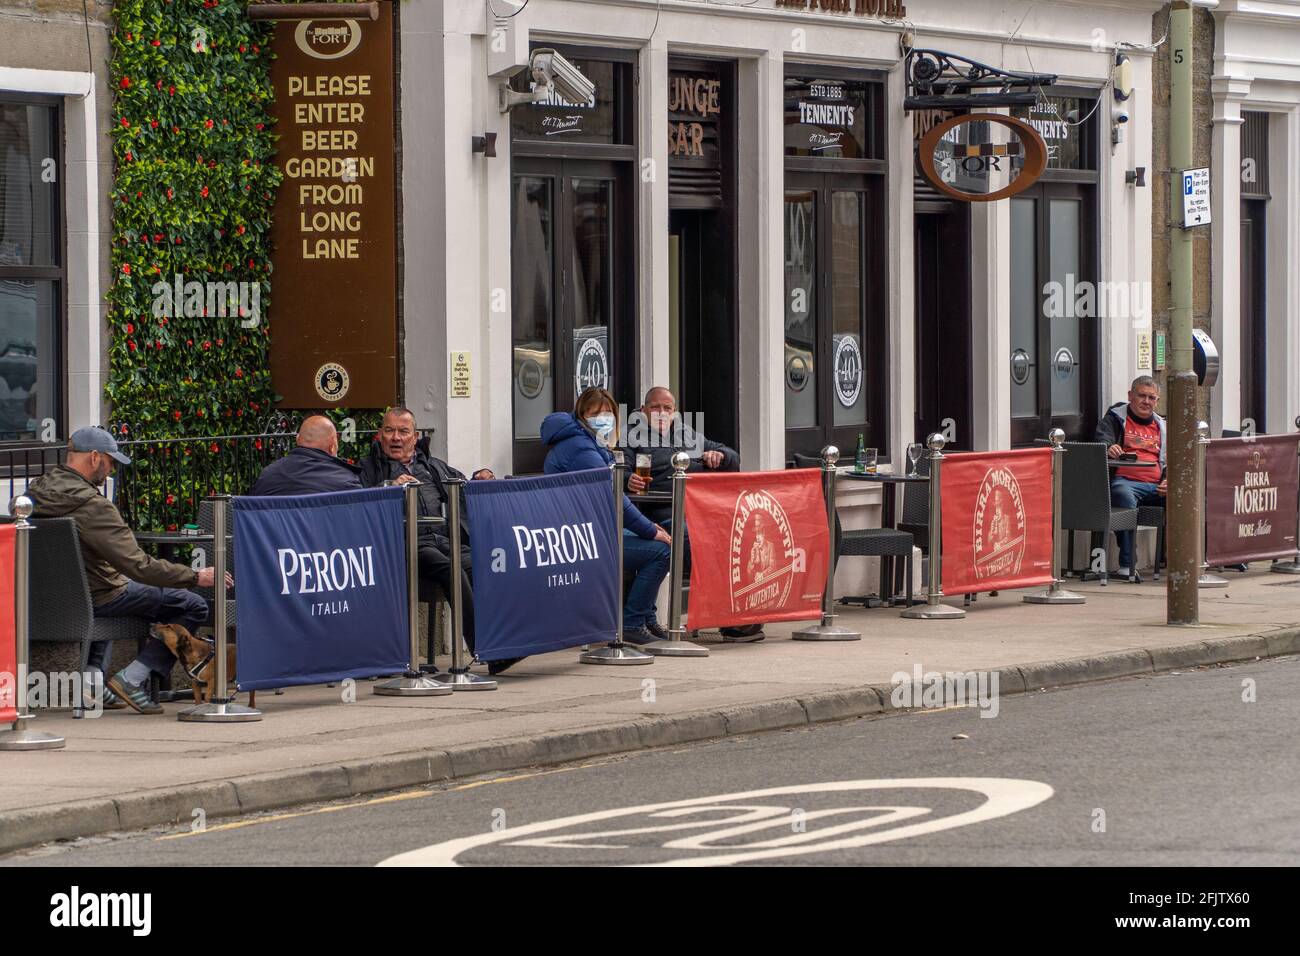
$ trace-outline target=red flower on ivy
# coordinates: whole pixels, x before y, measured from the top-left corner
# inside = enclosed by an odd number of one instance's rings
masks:
[[[206,129],[212,129],[214,124],[212,119],[209,118],[204,120],[204,125]]]
[[[174,495],[168,494],[165,499],[165,504],[169,506],[174,505],[176,500]]]
[[[203,350],[211,350],[211,341],[205,340],[202,344]]]
[[[175,86],[169,86],[168,89],[169,95],[174,96],[176,91]]]
[[[131,268],[129,263],[123,263],[121,270],[123,274],[127,275],[131,275]]]
[[[126,332],[129,336],[134,333],[134,327],[133,323],[128,322],[126,325]]]
[[[128,340],[127,344],[128,348],[131,352],[135,352],[137,349],[136,343],[132,340]]]
[[[129,76],[123,76],[120,85],[120,89],[128,89],[131,85],[131,81]]]
[[[160,40],[156,39],[150,41],[152,46],[156,47],[160,47],[162,44]]]
[[[168,188],[166,191],[167,197],[170,201],[172,199],[174,194],[172,189]]]
[[[254,444],[256,449],[261,450],[263,446],[262,440],[260,439],[256,439]]]
[[[200,195],[205,199],[209,194],[209,189],[205,184],[200,191]]]
[[[156,119],[150,121],[151,128],[155,129],[159,127],[159,123]]]
[[[129,127],[130,123],[126,117],[122,117],[120,120],[120,125],[123,127]]]
[[[214,454],[219,453],[219,448],[218,444],[214,442],[210,444],[209,451]]]
[[[243,374],[242,369],[236,368],[234,373],[236,378],[242,378]]]
[[[236,233],[239,235],[243,235],[245,231],[245,226],[241,224],[236,227]]]

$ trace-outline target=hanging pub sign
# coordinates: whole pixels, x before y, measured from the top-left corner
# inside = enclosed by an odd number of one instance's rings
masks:
[[[286,409],[345,405],[361,408],[383,408],[397,400],[397,354],[394,118],[391,2],[380,2],[378,20],[335,19],[278,21],[275,28],[272,76],[279,143],[276,162],[285,175],[275,200],[272,226],[274,298],[270,361],[273,385]]]
[[[1046,151],[1044,141],[1036,129],[1022,120],[1005,115],[976,113],[955,116],[936,124],[924,135],[918,148],[918,161],[925,176],[940,191],[953,198],[968,202],[991,202],[1012,196],[1031,186],[1042,174],[1046,166]]]
[[[854,159],[871,158],[867,143],[869,84],[856,81],[787,76],[785,80],[784,101],[784,135],[785,155]]]

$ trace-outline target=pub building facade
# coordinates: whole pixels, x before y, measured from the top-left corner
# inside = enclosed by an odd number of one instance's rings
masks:
[[[705,433],[738,449],[746,469],[773,469],[834,443],[850,458],[860,433],[887,463],[905,463],[905,446],[939,430],[957,450],[1026,446],[1059,425],[1073,438],[1090,438],[1098,417],[1150,363],[1151,314],[1144,294],[1152,263],[1152,25],[1158,2],[1059,2],[1006,9],[989,3],[760,0],[750,4],[641,0],[472,1],[452,4],[408,3],[400,9],[404,346],[404,393],[433,423],[452,462],[510,473],[538,472],[544,457],[537,424],[588,385],[604,384],[631,409],[651,384],[669,384],[685,412],[702,414]],[[1052,74],[1018,105],[977,110],[1019,119],[1039,134],[1046,168],[1005,200],[970,202],[943,192],[917,166],[917,142],[928,130],[971,109],[957,101],[908,110],[907,49],[933,49],[1016,74]],[[555,48],[596,85],[586,103],[550,99],[500,110],[499,87],[528,92],[530,51]],[[1118,44],[1130,63],[1121,125],[1113,89]],[[467,388],[451,389],[452,353],[469,356]],[[1107,310],[1106,285],[1134,290],[1123,308]]]

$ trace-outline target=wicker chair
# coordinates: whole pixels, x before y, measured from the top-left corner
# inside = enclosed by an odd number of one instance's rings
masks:
[[[91,644],[98,642],[135,639],[140,646],[149,638],[150,621],[137,617],[95,618],[79,544],[76,522],[70,518],[50,518],[34,520],[30,538],[30,579],[32,583],[32,599],[30,603],[30,640],[79,644],[81,648],[79,674],[87,671]],[[82,706],[75,706],[72,713],[76,719],[84,716]],[[111,646],[104,667],[111,671]]]
[[[1114,508],[1111,503],[1109,475],[1106,460],[1106,447],[1103,443],[1066,442],[1063,464],[1061,529],[1068,532],[1069,552],[1072,564],[1075,531],[1089,531],[1093,548],[1104,543],[1106,533],[1121,531],[1136,531],[1139,525],[1138,508]],[[1100,577],[1103,587],[1108,583],[1108,572],[1104,562]],[[1129,582],[1139,582],[1134,568],[1130,568]],[[1080,577],[1086,577],[1086,570]]]
[[[907,607],[913,605],[912,577],[912,559],[913,535],[906,531],[884,528],[858,529],[843,532],[837,512],[835,524],[835,543],[834,554],[838,557],[855,556],[889,558],[901,558],[905,559],[906,591]],[[794,453],[793,460],[796,468],[821,467],[821,458]],[[850,604],[857,601],[868,607],[866,597],[840,597],[841,604]],[[893,594],[881,595],[882,600],[889,601]],[[892,586],[893,577],[892,573],[888,576]]]

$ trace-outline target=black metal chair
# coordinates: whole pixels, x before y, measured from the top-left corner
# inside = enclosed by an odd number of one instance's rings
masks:
[[[1068,532],[1069,570],[1073,570],[1074,535],[1078,531],[1089,531],[1093,549],[1100,543],[1104,544],[1107,532],[1136,531],[1139,525],[1137,508],[1115,509],[1111,503],[1109,474],[1106,462],[1106,447],[1103,443],[1081,442],[1066,442],[1063,463],[1061,529]],[[1100,579],[1104,587],[1108,582],[1108,571],[1103,560]],[[1131,567],[1128,581],[1140,582],[1135,570]],[[1088,572],[1083,571],[1080,578],[1085,580]]]
[[[87,673],[90,650],[92,643],[121,640],[136,640],[139,647],[149,638],[150,621],[137,617],[95,618],[74,518],[48,518],[35,520],[30,535],[29,561],[31,588],[30,615],[30,638],[32,642],[74,643],[80,645],[79,674]],[[105,661],[105,670],[111,674],[111,643]],[[82,701],[72,710],[75,718],[83,717]]]
[[[911,533],[902,530],[882,528],[843,530],[837,512],[835,528],[835,555],[857,557],[901,558],[905,559],[906,591],[907,606],[913,606],[912,575],[914,539]],[[793,459],[796,468],[821,467],[821,457],[801,455],[795,452]],[[857,600],[867,607],[866,598],[840,597],[840,604],[850,604]],[[891,601],[893,594],[881,595],[883,601]],[[894,578],[891,568],[888,578],[892,585]]]

